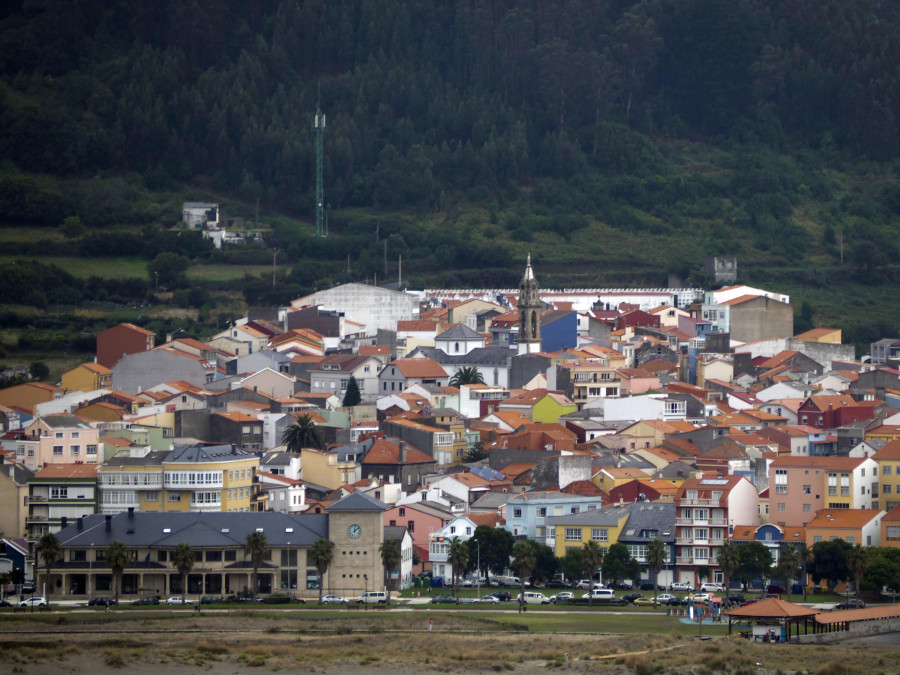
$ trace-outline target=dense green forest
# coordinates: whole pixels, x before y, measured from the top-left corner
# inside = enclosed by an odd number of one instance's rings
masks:
[[[900,316],[881,304],[898,279],[896,233],[900,218],[900,69],[900,3],[883,0],[445,0],[25,0],[0,7],[0,219],[30,235],[5,238],[0,275],[0,303],[73,304],[90,300],[141,301],[154,290],[146,272],[205,263],[265,265],[272,253],[247,249],[213,251],[204,243],[171,232],[182,199],[213,198],[246,215],[260,202],[287,270],[274,290],[264,274],[244,276],[239,285],[246,303],[278,302],[327,283],[396,274],[400,254],[406,276],[423,285],[513,285],[526,251],[533,251],[545,284],[665,284],[668,271],[699,283],[699,265],[707,254],[736,254],[746,282],[774,285],[807,302],[803,322],[849,320],[850,338],[861,343],[898,329]],[[104,283],[102,273],[60,284],[57,272],[22,272],[10,256],[132,256],[144,264],[129,285]],[[311,237],[315,151],[311,120],[318,105],[327,116],[325,177],[330,236],[324,240]],[[220,288],[175,273],[170,286],[183,291],[176,302],[210,305]],[[66,222],[65,238],[34,236],[34,228],[58,230]],[[860,302],[852,312],[842,306],[851,296]]]

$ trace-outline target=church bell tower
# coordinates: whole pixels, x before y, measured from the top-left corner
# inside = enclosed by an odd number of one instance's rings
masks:
[[[540,318],[542,305],[539,296],[539,287],[532,268],[529,253],[524,275],[519,285],[518,309],[519,315],[519,325],[517,341],[518,349],[518,354],[536,353],[542,351],[542,343],[540,331]]]

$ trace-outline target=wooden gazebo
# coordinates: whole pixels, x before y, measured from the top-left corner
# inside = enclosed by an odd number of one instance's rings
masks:
[[[815,633],[814,620],[819,611],[800,605],[784,601],[778,598],[769,598],[735,609],[727,611],[729,635],[731,634],[733,624],[743,621],[771,626],[785,627],[786,642],[791,640],[793,625],[793,636],[801,635],[801,625],[803,634],[808,634],[811,626]]]

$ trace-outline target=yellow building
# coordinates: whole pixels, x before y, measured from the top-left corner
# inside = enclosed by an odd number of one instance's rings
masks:
[[[552,530],[551,535],[555,541],[555,554],[560,557],[564,556],[568,548],[581,548],[586,543],[592,541],[596,543],[604,550],[617,542],[631,511],[632,504],[617,504],[606,508],[547,518],[548,527]]]
[[[123,452],[110,459],[99,471],[100,513],[117,513],[130,508],[146,512],[252,512],[253,482],[259,462],[259,456],[241,451],[230,445],[205,446],[193,445],[175,448],[171,451],[148,452],[139,449],[133,453]]]
[[[629,468],[607,467],[602,467],[592,478],[592,482],[598,487],[608,494],[614,488],[634,480],[644,480],[650,477],[646,472],[638,468],[633,467]]]
[[[881,510],[890,511],[900,504],[900,439],[888,443],[872,456],[878,465],[878,481],[879,485],[878,496],[878,505]]]
[[[111,386],[111,369],[97,363],[83,363],[63,373],[61,377],[61,386],[66,392],[77,391],[93,391]]]
[[[336,489],[342,485],[354,483],[361,478],[361,470],[355,454],[348,454],[345,450],[327,451],[322,451],[305,448],[301,452],[302,472],[303,480],[332,489]]]

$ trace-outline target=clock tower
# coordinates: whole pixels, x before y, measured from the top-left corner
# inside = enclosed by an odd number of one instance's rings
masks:
[[[329,518],[329,538],[335,545],[333,559],[327,574],[326,591],[354,597],[361,595],[366,590],[384,590],[384,570],[379,549],[384,540],[384,515],[387,505],[362,493],[355,492],[326,508]]]

